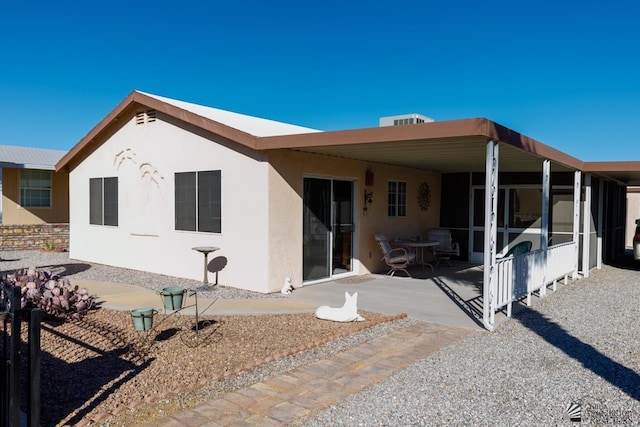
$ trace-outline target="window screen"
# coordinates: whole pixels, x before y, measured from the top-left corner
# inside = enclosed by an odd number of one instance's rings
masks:
[[[400,181],[389,181],[388,186],[388,216],[393,217],[406,217],[406,182]]]
[[[50,171],[34,170],[20,170],[20,206],[25,207],[51,207],[51,196],[52,180]]]
[[[213,171],[185,172],[175,174],[175,230],[221,233],[221,170]]]
[[[108,178],[90,178],[90,194],[89,198],[90,204],[90,210],[89,214],[90,220],[90,224],[99,225],[118,226],[118,177],[110,177]]]

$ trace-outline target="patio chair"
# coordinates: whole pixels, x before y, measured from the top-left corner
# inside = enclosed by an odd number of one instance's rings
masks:
[[[383,254],[382,260],[391,268],[386,274],[393,277],[396,271],[403,271],[408,277],[412,277],[406,269],[408,265],[415,263],[416,255],[408,252],[403,248],[392,248],[387,238],[381,233],[375,233],[375,238]]]
[[[512,256],[516,256],[525,253],[530,252],[532,247],[532,242],[530,241],[522,241],[515,245],[510,249],[508,251],[504,256],[498,258],[506,258]]]
[[[453,242],[450,230],[446,229],[432,229],[428,231],[427,236],[428,240],[439,242],[439,245],[433,247],[433,254],[436,259],[435,268],[439,265],[441,261],[446,261],[450,267],[455,267],[451,262],[451,256],[460,256],[460,248],[458,242]]]

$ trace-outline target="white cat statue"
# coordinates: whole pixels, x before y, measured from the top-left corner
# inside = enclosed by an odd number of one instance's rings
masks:
[[[345,304],[339,308],[334,308],[327,306],[321,306],[317,308],[315,313],[316,317],[320,319],[341,322],[364,321],[365,319],[357,313],[357,299],[358,293],[356,292],[352,295],[345,291]]]
[[[291,278],[289,277],[288,276],[285,280],[285,282],[281,290],[281,293],[284,294],[289,294],[293,291],[294,287],[293,287]]]

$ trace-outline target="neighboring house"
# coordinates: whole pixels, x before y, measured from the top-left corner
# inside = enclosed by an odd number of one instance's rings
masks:
[[[485,324],[491,329],[493,312],[509,303],[497,296],[506,282],[498,267],[518,268],[497,259],[495,255],[522,239],[535,242],[527,281],[546,284],[565,275],[587,272],[624,251],[625,185],[640,184],[640,162],[586,163],[483,118],[412,124],[365,129],[325,132],[248,116],[134,91],[126,98],[55,165],[58,172],[69,171],[71,258],[193,279],[202,279],[202,255],[190,249],[197,246],[215,246],[222,249],[209,255],[219,270],[220,283],[260,292],[277,292],[289,276],[294,286],[384,270],[373,234],[383,230],[390,238],[423,235],[432,227],[450,228],[462,247],[463,258],[485,264]]]
[[[68,173],[64,171],[55,172],[55,165],[67,151],[0,145],[0,166],[2,173],[2,225],[26,225],[52,223],[69,223]]]

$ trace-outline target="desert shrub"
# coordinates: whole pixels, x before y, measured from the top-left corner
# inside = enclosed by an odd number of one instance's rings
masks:
[[[76,320],[82,318],[95,304],[95,296],[91,296],[86,289],[72,286],[68,278],[58,276],[46,271],[32,268],[18,270],[1,278],[9,287],[18,285],[21,289],[21,304],[22,308],[38,307],[44,315],[66,320]]]

